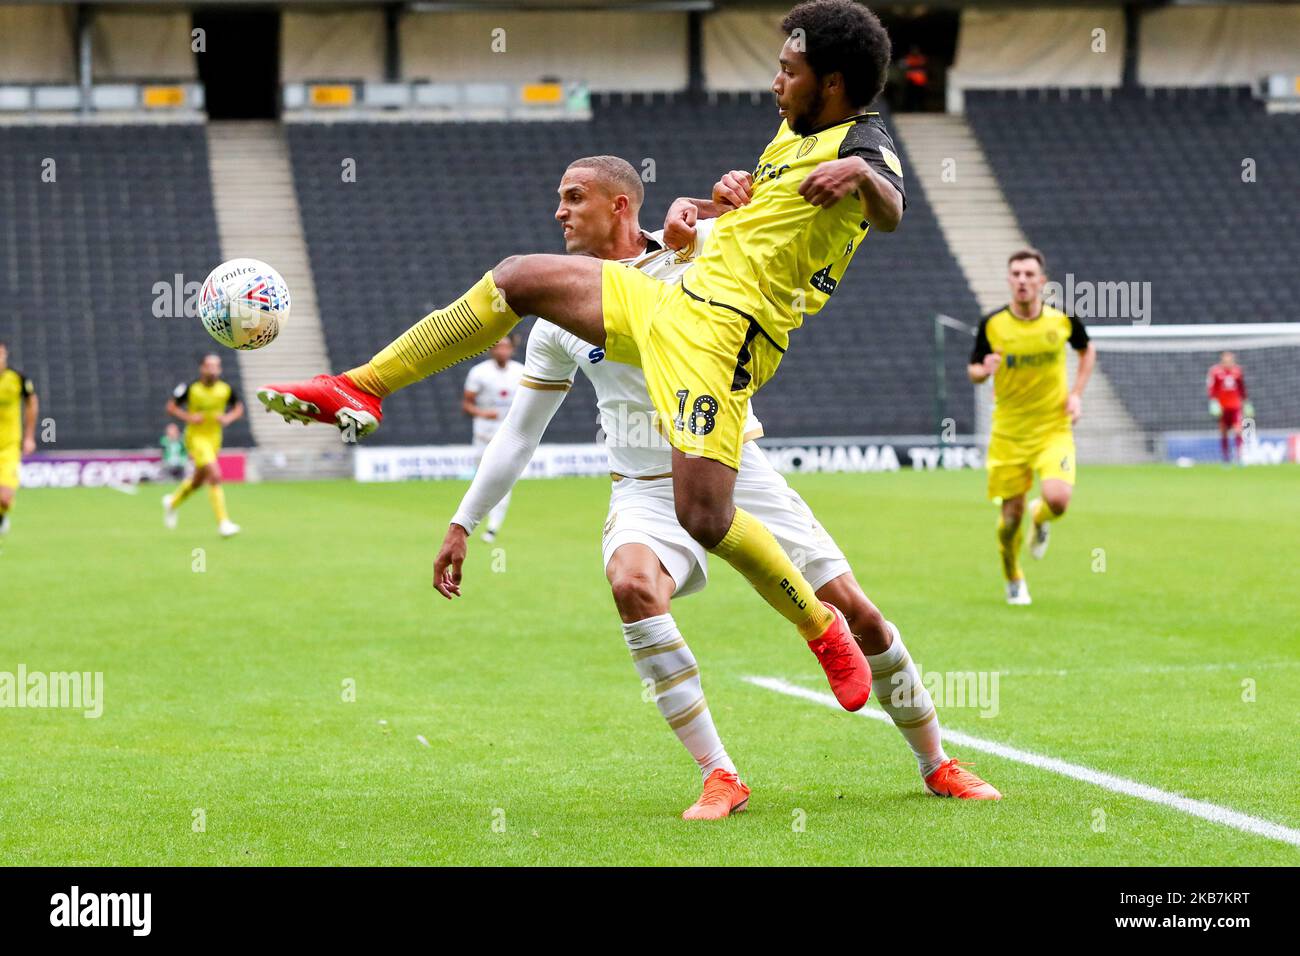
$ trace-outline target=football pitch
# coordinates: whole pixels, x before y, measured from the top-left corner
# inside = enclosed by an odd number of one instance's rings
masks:
[[[431,563],[464,482],[364,485],[342,482],[226,486],[231,513],[244,534],[222,541],[202,491],[183,506],[177,532],[162,529],[158,488],[21,491],[10,538],[0,540],[0,672],[103,672],[102,716],[70,708],[0,708],[0,864],[247,865],[531,864],[1170,865],[1300,864],[1295,768],[1300,692],[1300,525],[1295,468],[1084,468],[1072,512],[1058,525],[1046,560],[1025,560],[1034,606],[1005,606],[982,472],[796,476],[791,479],[847,553],[866,591],[899,628],[935,695],[944,728],[1010,751],[977,750],[970,739],[947,747],[1005,794],[1001,803],[960,802],[927,796],[905,743],[889,723],[824,707],[825,678],[796,635],[726,565],[713,561],[710,588],[673,608],[696,657],[720,734],[753,792],[747,812],[717,823],[684,823],[678,814],[698,796],[699,773],[639,686],[599,564],[609,482],[595,479],[521,482],[498,541],[472,540],[462,600],[447,603],[430,588]]]

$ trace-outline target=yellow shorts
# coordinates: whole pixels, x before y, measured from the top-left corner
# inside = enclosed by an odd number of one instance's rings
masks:
[[[5,487],[16,489],[20,486],[20,467],[21,459],[20,448],[16,446],[12,448],[0,450],[0,487]]]
[[[988,457],[988,496],[991,500],[1012,498],[1031,490],[1035,471],[1041,480],[1060,480],[1074,486],[1077,462],[1072,432],[1068,429],[1050,434],[1036,445],[1026,446],[993,439],[990,445]]]
[[[606,336],[605,353],[609,359],[642,367],[650,398],[658,414],[657,425],[674,447],[687,454],[712,459],[739,471],[749,398],[773,375],[783,355],[752,319],[732,309],[693,297],[677,284],[666,283],[617,262],[603,262],[602,303]]]
[[[185,447],[196,468],[202,468],[216,462],[221,448],[221,441],[219,437],[215,439],[208,437],[187,434],[184,438]]]

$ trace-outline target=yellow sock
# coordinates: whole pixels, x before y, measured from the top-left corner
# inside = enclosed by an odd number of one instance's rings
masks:
[[[369,393],[383,397],[472,356],[484,352],[506,335],[520,320],[497,290],[490,271],[463,295],[445,308],[431,313],[412,326],[364,365],[344,373],[358,386]]]
[[[1038,499],[1031,515],[1032,519],[1035,524],[1042,524],[1056,520],[1062,515],[1053,512],[1044,499]]]
[[[228,517],[224,495],[224,488],[220,485],[210,485],[208,487],[208,492],[214,513],[219,523],[227,521]]]
[[[769,530],[757,519],[740,508],[736,508],[733,522],[723,540],[710,550],[741,573],[770,605],[795,625],[805,640],[811,641],[821,636],[833,621],[833,616],[816,597],[812,587],[779,545]]]
[[[999,513],[997,529],[998,543],[1005,577],[1008,582],[1023,579],[1023,574],[1019,561],[1019,553],[1023,538],[1023,522],[1017,522],[1014,527],[1009,527]]]
[[[170,497],[170,507],[174,509],[178,507],[195,489],[193,482],[193,477],[185,479],[182,483]]]

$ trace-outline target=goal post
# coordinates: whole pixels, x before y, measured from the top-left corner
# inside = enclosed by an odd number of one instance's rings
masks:
[[[1219,421],[1211,416],[1206,388],[1207,373],[1225,351],[1233,352],[1242,372],[1252,415],[1242,416],[1242,460],[1246,464],[1278,464],[1300,460],[1300,323],[1240,323],[1224,324],[1089,326],[1089,333],[1097,352],[1097,368],[1084,396],[1084,414],[1075,431],[1081,463],[1171,462],[1183,465],[1221,461]],[[955,352],[965,363],[976,327],[949,316],[935,315],[935,421],[949,419],[956,402],[951,384]],[[991,385],[974,386],[974,434],[986,444],[994,395]],[[1070,352],[1069,378],[1073,383],[1078,361]]]

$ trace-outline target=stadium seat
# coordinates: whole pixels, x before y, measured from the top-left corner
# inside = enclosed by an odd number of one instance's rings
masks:
[[[36,381],[42,400],[41,416],[56,422],[56,448],[133,448],[155,446],[166,420],[162,409],[175,383],[194,377],[200,355],[215,346],[196,318],[154,317],[155,284],[182,275],[185,282],[200,283],[221,258],[211,194],[206,136],[202,125],[0,126],[0,263],[0,293],[8,306],[0,321],[0,337],[9,340],[12,363]],[[246,422],[239,422],[226,432],[227,445],[251,444]],[[239,370],[233,355],[226,353],[225,376],[239,389]],[[55,159],[55,182],[41,180],[44,159]]]

